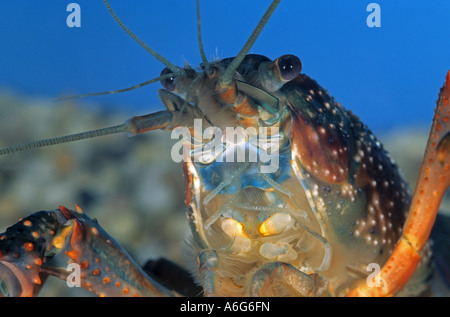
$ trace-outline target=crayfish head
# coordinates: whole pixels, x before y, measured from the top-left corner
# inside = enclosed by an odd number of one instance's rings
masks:
[[[278,92],[284,84],[295,79],[300,73],[302,66],[299,58],[293,55],[284,55],[272,61],[265,56],[253,54],[248,54],[242,61],[230,81],[224,82],[223,77],[234,58],[228,58],[208,64],[208,69],[202,63],[200,72],[189,67],[185,68],[183,73],[161,80],[161,84],[165,89],[160,91],[160,97],[165,105],[174,115],[173,124],[166,128],[171,129],[180,126],[193,127],[193,119],[201,119],[206,121],[209,125],[217,127],[223,130],[227,127],[233,127],[254,128],[280,125],[285,117],[287,107],[280,103]],[[160,76],[170,74],[171,70],[165,67]]]

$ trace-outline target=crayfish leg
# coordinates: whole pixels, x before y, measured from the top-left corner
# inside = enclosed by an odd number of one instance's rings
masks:
[[[216,287],[217,277],[215,272],[218,266],[219,262],[218,254],[213,250],[202,250],[198,256],[199,268],[199,272],[200,280],[204,290],[203,292],[203,296],[208,297],[212,297],[216,295]]]
[[[431,238],[433,242],[433,256],[435,269],[434,273],[435,275],[432,286],[433,291],[433,295],[440,296],[450,296],[450,242],[448,238],[448,235],[450,231],[450,215],[438,214],[437,217],[436,222],[431,233]]]

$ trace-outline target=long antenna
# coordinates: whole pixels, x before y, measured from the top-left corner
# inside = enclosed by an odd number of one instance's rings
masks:
[[[185,71],[181,68],[176,66],[169,61],[163,56],[155,51],[151,48],[136,35],[127,27],[123,23],[112,9],[108,1],[104,0],[104,2],[108,10],[118,25],[134,40],[142,47],[154,57],[162,63],[174,73],[174,75],[179,75],[183,76]]]
[[[59,144],[65,143],[103,136],[125,132],[132,134],[137,134],[152,130],[163,129],[169,125],[173,119],[173,114],[169,111],[159,111],[159,112],[147,114],[148,115],[136,116],[131,118],[122,124],[94,130],[73,134],[52,138],[34,141],[2,148],[0,150],[0,156],[22,151]]]
[[[261,19],[248,40],[237,56],[235,57],[219,80],[219,86],[223,87],[227,86],[231,81],[234,73],[241,63],[255,42],[263,28],[278,5],[282,0],[274,0],[264,15]]]
[[[53,145],[75,141],[107,135],[124,132],[128,132],[128,124],[124,123],[119,125],[79,133],[58,137],[35,141],[25,143],[11,146],[0,149],[0,155],[5,155],[17,152],[39,148]]]

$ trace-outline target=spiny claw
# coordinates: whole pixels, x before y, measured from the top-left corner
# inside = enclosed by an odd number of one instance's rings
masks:
[[[7,229],[4,233],[0,235],[0,295],[7,296],[33,296],[39,291],[41,282],[41,267],[45,259],[45,254],[47,251],[47,243],[53,239],[57,232],[60,225],[56,216],[53,212],[40,211],[25,218]]]
[[[80,286],[101,296],[171,296],[171,293],[148,277],[120,245],[100,226],[96,220],[90,218],[82,212],[80,207],[76,207],[76,212],[62,206],[55,212],[60,212],[67,220],[66,227],[60,231],[60,235],[53,240],[53,246],[59,249],[58,253],[49,260],[43,268],[44,272],[62,279],[66,279],[72,271],[68,269],[67,264],[74,263],[79,265],[80,281]]]
[[[347,296],[391,296],[396,294],[409,280],[418,265],[422,255],[422,251],[427,242],[438,212],[441,201],[450,184],[450,136],[450,121],[449,117],[450,109],[450,71],[448,71],[445,83],[440,91],[434,118],[423,162],[407,219],[404,225],[402,236],[390,257],[378,274],[378,278],[382,281],[382,287],[368,287],[367,284],[362,284],[349,292]]]
[[[78,275],[79,285],[101,296],[169,296],[173,294],[148,277],[124,250],[100,226],[97,222],[84,214],[79,206],[73,211],[61,206],[57,210],[37,212],[25,218],[0,235],[0,293],[7,296],[31,296],[36,295],[40,288],[42,278],[52,275],[69,282],[73,268],[78,266]]]

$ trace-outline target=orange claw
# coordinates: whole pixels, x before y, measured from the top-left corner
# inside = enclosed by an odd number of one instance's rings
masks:
[[[392,296],[404,287],[414,272],[420,260],[422,250],[427,242],[443,197],[450,184],[450,131],[449,117],[450,113],[450,70],[446,77],[446,81],[440,92],[433,122],[424,158],[407,219],[403,228],[403,234],[389,259],[378,274],[378,278],[381,282],[381,287],[370,287],[365,283],[350,291],[346,296]]]

